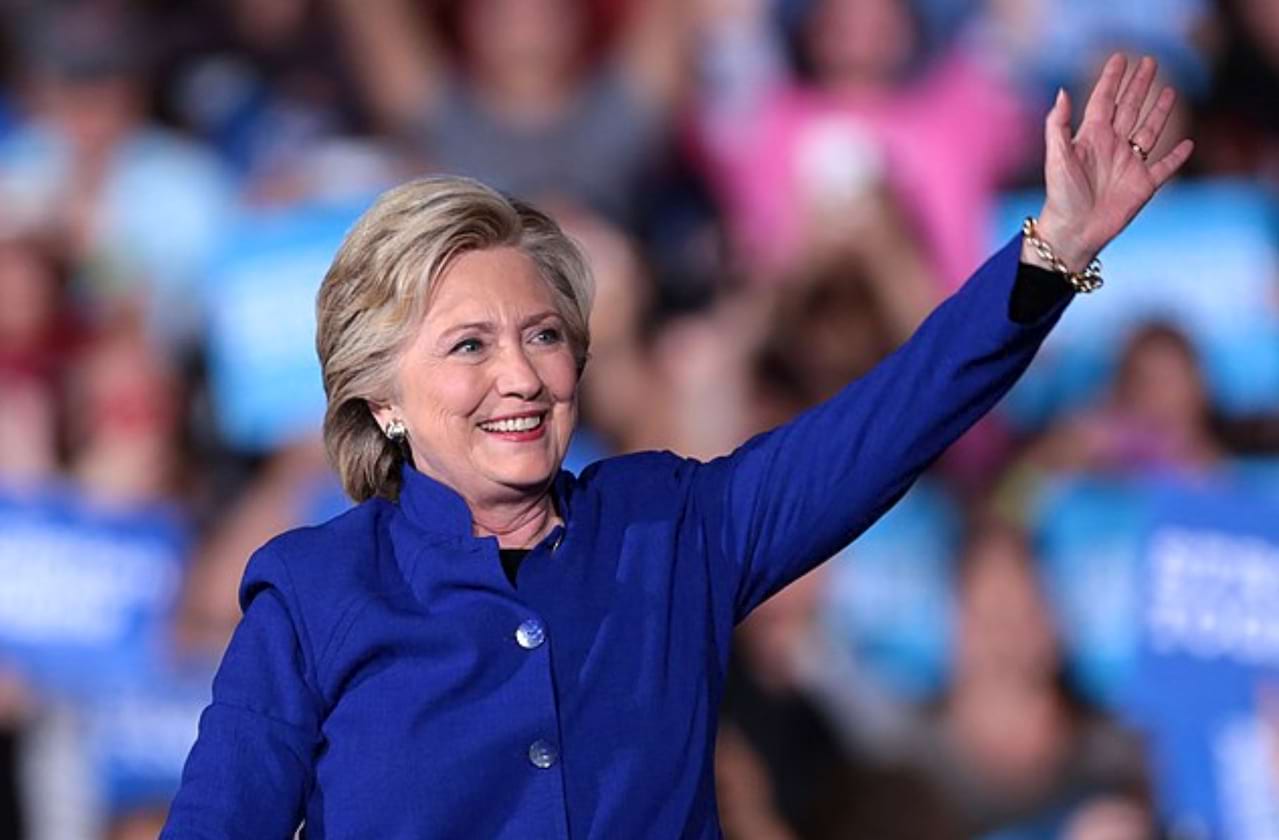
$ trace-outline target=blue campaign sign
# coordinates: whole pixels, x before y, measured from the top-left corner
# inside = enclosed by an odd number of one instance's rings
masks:
[[[1092,702],[1111,710],[1120,706],[1132,676],[1137,646],[1136,600],[1141,547],[1149,526],[1149,484],[1141,479],[1080,475],[1059,478],[1043,493],[1034,510],[1032,528],[1039,554],[1041,579],[1058,626],[1069,675],[1074,685]]]
[[[829,581],[820,616],[823,631],[832,641],[835,650],[854,659],[858,672],[876,681],[880,688],[906,700],[923,701],[939,694],[947,675],[952,618],[953,558],[959,535],[959,515],[954,503],[939,486],[926,479],[915,485],[903,499],[854,543],[828,564]]]
[[[1187,835],[1235,840],[1273,840],[1279,836],[1279,642],[1279,505],[1248,495],[1221,491],[1166,488],[1159,496],[1143,553],[1139,604],[1140,648],[1132,712],[1151,737],[1160,807],[1168,824]]]
[[[155,506],[123,510],[97,507],[67,487],[51,487],[37,495],[0,492],[0,621],[0,661],[24,674],[39,688],[75,694],[95,691],[103,682],[145,666],[171,612],[185,565],[190,537],[187,523],[171,509]]]
[[[270,212],[246,210],[208,276],[205,297],[210,385],[218,430],[231,446],[245,451],[264,452],[318,431],[326,407],[315,349],[315,294],[346,232],[369,202],[361,201],[338,205],[309,205]]]
[[[1243,413],[1279,407],[1279,312],[1273,292],[1274,278],[1279,275],[1279,251],[1273,242],[1278,209],[1272,196],[1252,183],[1220,180],[1171,185],[1160,193],[1124,233],[1101,254],[1107,284],[1101,292],[1076,300],[1050,335],[1036,361],[1002,405],[1009,416],[1024,426],[1038,426],[1065,408],[1090,398],[1107,381],[1126,336],[1141,323],[1160,319],[1183,329],[1199,351],[1215,404],[1228,413]],[[1001,240],[1043,201],[1039,194],[1020,193],[1005,198],[994,230]]]
[[[108,814],[147,808],[165,808],[177,790],[183,766],[197,735],[199,716],[211,700],[210,687],[217,663],[209,659],[181,660],[171,651],[161,650],[147,669],[115,679],[84,699],[80,707],[83,723],[83,746],[96,783],[97,794]]]

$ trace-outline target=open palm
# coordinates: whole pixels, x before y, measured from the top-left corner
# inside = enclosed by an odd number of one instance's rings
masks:
[[[1165,86],[1146,108],[1157,67],[1155,60],[1145,56],[1124,86],[1127,58],[1117,53],[1107,61],[1089,99],[1078,132],[1071,134],[1071,107],[1068,95],[1062,90],[1047,117],[1045,170],[1046,200],[1037,225],[1041,235],[1072,270],[1079,270],[1126,226],[1155,193],[1187,161],[1194,144],[1185,138],[1159,160],[1146,159],[1164,132],[1176,93]]]

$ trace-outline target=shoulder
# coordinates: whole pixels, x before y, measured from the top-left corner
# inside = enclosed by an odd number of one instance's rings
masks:
[[[329,567],[350,558],[350,551],[369,547],[376,542],[394,508],[392,504],[383,499],[375,498],[366,501],[320,524],[293,529],[279,534],[261,547],[255,555],[274,557],[291,565],[302,562]]]
[[[377,586],[381,548],[387,539],[388,524],[395,506],[383,499],[371,499],[319,525],[293,529],[276,536],[256,551],[250,560],[240,588],[240,603],[243,610],[264,590],[275,590],[295,616],[313,625],[327,625]]]
[[[600,460],[585,468],[575,482],[575,493],[602,501],[610,508],[633,511],[665,509],[682,504],[693,476],[700,464],[696,461],[667,451],[646,451]]]
[[[669,451],[643,451],[598,460],[583,469],[577,481],[579,485],[585,486],[642,481],[674,481],[698,464],[695,460],[681,456]]]

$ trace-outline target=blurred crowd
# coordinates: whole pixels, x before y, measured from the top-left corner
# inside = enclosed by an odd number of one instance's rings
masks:
[[[734,840],[853,837],[1114,840],[1211,835],[1169,815],[1140,695],[1141,536],[1153,517],[1208,496],[1279,505],[1279,0],[0,0],[0,838],[153,838],[162,822],[219,657],[239,615],[235,591],[250,552],[279,530],[331,517],[346,506],[318,441],[323,399],[313,348],[313,294],[344,231],[380,189],[423,172],[468,174],[549,208],[588,252],[599,284],[579,430],[567,466],[648,447],[712,458],[822,400],[889,352],[1039,205],[1043,116],[1060,86],[1081,105],[1101,60],[1114,49],[1153,54],[1180,95],[1171,134],[1197,140],[1189,169],[1103,257],[1107,288],[1074,304],[1023,382],[859,542],[764,606],[740,628],[717,753],[718,795],[726,834]]]

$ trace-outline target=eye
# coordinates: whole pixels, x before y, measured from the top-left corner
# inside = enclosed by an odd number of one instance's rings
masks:
[[[544,327],[535,332],[532,339],[535,343],[544,344],[559,344],[563,339],[563,333],[559,329],[552,327]]]
[[[483,349],[483,344],[478,338],[466,338],[454,345],[450,351],[451,354],[464,355],[471,355],[477,353]]]

